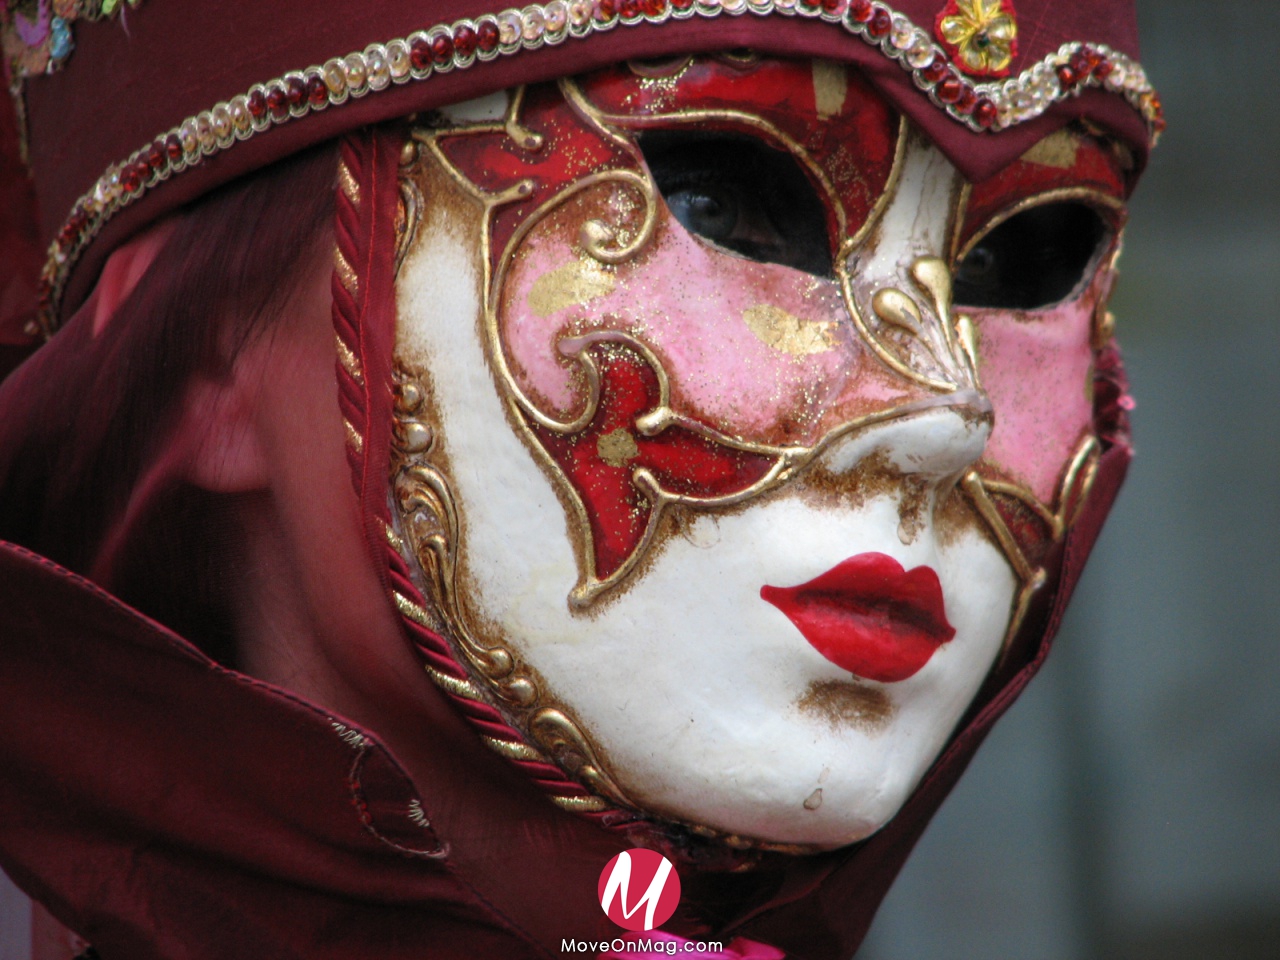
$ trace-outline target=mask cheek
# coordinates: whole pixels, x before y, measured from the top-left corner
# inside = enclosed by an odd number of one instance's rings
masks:
[[[584,393],[581,371],[568,352],[572,339],[607,332],[620,332],[644,343],[654,354],[669,387],[669,403],[676,411],[721,432],[769,445],[811,444],[840,420],[900,400],[904,391],[855,337],[834,281],[728,254],[692,237],[665,209],[659,212],[653,239],[639,256],[615,266],[600,263],[584,253],[578,240],[583,225],[593,219],[609,221],[609,205],[618,201],[602,190],[566,204],[532,230],[509,265],[499,298],[496,345],[504,351],[516,386],[544,413],[559,420],[571,419],[582,409]]]
[[[984,471],[1023,487],[1042,503],[1051,506],[1058,494],[1065,468],[1092,432],[1093,400],[1093,354],[1091,336],[1096,297],[1087,295],[1054,307],[1037,311],[969,310],[978,333],[981,380],[996,410],[995,426],[983,461]]]

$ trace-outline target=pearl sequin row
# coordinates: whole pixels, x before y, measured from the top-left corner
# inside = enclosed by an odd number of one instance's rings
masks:
[[[216,153],[275,125],[401,84],[508,55],[623,26],[720,15],[799,15],[837,24],[899,63],[936,105],[974,131],[997,131],[1039,116],[1054,104],[1092,86],[1122,95],[1146,118],[1153,142],[1163,127],[1159,100],[1138,63],[1101,44],[1069,43],[1012,79],[973,85],[923,29],[885,4],[866,0],[553,0],[543,3],[433,27],[270,80],[186,120],[119,164],[113,165],[77,203],[51,247],[42,276],[40,312],[30,335],[52,336],[62,289],[73,264],[113,215],[164,181]]]

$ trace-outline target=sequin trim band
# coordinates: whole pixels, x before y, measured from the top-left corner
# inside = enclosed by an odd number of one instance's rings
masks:
[[[92,189],[80,198],[51,246],[42,276],[39,318],[26,332],[52,336],[62,291],[72,266],[111,217],[169,178],[266,129],[391,87],[510,55],[617,28],[694,17],[789,15],[819,19],[837,25],[898,63],[945,114],[977,132],[1003,130],[1039,116],[1055,104],[1092,87],[1121,95],[1145,118],[1153,145],[1164,125],[1159,99],[1138,62],[1104,44],[1069,43],[1008,80],[976,84],[967,79],[927,31],[886,5],[868,0],[551,0],[545,3],[435,26],[252,86],[248,91],[187,119],[105,172]]]

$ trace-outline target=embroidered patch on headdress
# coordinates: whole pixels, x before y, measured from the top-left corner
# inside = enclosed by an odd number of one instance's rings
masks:
[[[1017,22],[1012,0],[949,0],[936,20],[936,36],[956,64],[967,74],[984,77],[1002,77],[1009,74],[1012,62],[1017,53]]]
[[[4,58],[8,62],[11,85],[16,86],[25,77],[53,72],[63,65],[74,48],[71,24],[79,19],[100,20],[117,15],[127,7],[136,7],[142,0],[0,0],[0,33],[3,37]]]

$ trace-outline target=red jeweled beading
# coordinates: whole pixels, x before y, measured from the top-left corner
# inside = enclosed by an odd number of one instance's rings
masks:
[[[156,164],[151,142],[111,168],[76,202],[49,249],[41,280],[41,303],[38,319],[27,331],[30,336],[54,333],[63,287],[74,263],[110,218],[162,182],[267,129],[396,85],[427,80],[436,72],[477,67],[480,63],[570,38],[582,39],[618,26],[671,24],[692,16],[797,16],[821,19],[872,46],[900,65],[938,108],[975,132],[999,131],[1036,118],[1053,105],[1092,87],[1123,96],[1145,118],[1153,144],[1164,126],[1160,101],[1138,62],[1102,44],[1068,43],[1006,80],[973,85],[960,80],[952,60],[929,32],[886,5],[865,0],[714,0],[552,0],[546,3],[436,26],[256,84],[246,92],[187,119],[155,138],[164,144],[162,162]]]

